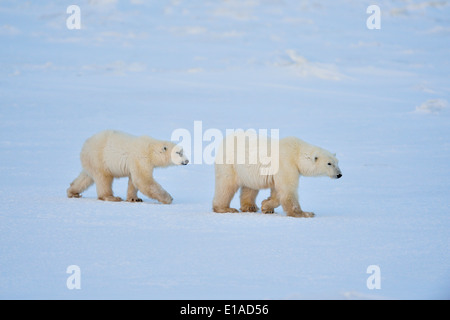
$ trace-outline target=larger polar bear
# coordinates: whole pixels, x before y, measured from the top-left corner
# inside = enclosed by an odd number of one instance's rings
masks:
[[[225,138],[218,150],[215,163],[215,193],[213,201],[213,210],[220,213],[231,212],[238,212],[238,210],[230,207],[230,202],[239,188],[241,188],[240,201],[242,212],[257,212],[258,208],[255,202],[259,189],[271,189],[270,197],[262,202],[262,213],[273,213],[275,208],[281,204],[288,216],[297,217],[313,217],[315,213],[302,211],[298,199],[298,184],[300,176],[328,176],[337,180],[342,177],[337,158],[328,151],[316,146],[307,143],[295,137],[289,137],[278,140],[238,131]],[[262,145],[264,147],[265,152],[261,152]],[[243,145],[238,142],[246,141]],[[272,166],[268,171],[268,164]]]
[[[114,178],[129,177],[127,196],[127,201],[134,202],[142,202],[137,196],[138,190],[147,196],[165,204],[170,204],[173,199],[153,178],[153,169],[157,167],[166,167],[172,165],[185,165],[189,162],[183,154],[183,149],[172,142],[157,140],[147,136],[136,137],[119,131],[107,130],[94,135],[85,142],[80,156],[83,169],[79,176],[73,181],[67,191],[67,197],[81,197],[81,193],[94,183],[96,184],[98,199],[108,201],[121,201],[122,199],[113,195],[112,184]]]

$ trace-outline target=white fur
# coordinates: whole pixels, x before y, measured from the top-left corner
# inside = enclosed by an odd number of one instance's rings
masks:
[[[85,142],[80,155],[83,170],[80,174],[71,184],[67,192],[68,197],[80,197],[82,192],[95,182],[97,189],[97,195],[100,200],[121,201],[120,197],[114,197],[112,190],[112,178],[129,177],[127,201],[143,201],[137,197],[138,189],[147,196],[163,203],[171,203],[173,199],[153,178],[153,169],[157,167],[166,167],[172,165],[188,164],[188,160],[183,154],[182,148],[169,141],[157,140],[147,136],[136,137],[119,131],[107,130],[94,135]]]
[[[273,213],[275,208],[281,204],[289,216],[304,217],[313,217],[314,213],[302,211],[298,199],[298,184],[299,176],[328,176],[332,178],[339,178],[342,176],[336,156],[321,148],[307,143],[295,137],[290,137],[275,141],[265,136],[263,140],[268,139],[268,145],[272,145],[270,156],[274,169],[271,174],[262,174],[261,168],[267,167],[267,163],[262,165],[263,157],[256,156],[260,151],[255,145],[251,146],[251,141],[255,138],[258,142],[257,147],[262,138],[246,134],[248,139],[245,148],[239,147],[236,142],[245,133],[239,132],[225,138],[217,154],[215,167],[216,177],[215,193],[213,203],[213,211],[218,212],[239,212],[229,205],[236,191],[241,187],[241,210],[254,212],[258,210],[255,201],[259,189],[271,188],[271,196],[262,202],[262,212],[267,213]],[[259,160],[255,163],[249,160],[255,158]],[[247,162],[238,161],[239,156]],[[274,148],[278,144],[279,152]]]

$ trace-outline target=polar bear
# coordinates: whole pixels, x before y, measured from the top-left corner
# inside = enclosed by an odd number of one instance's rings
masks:
[[[170,204],[173,199],[153,178],[153,169],[157,167],[166,167],[172,165],[185,165],[189,162],[183,154],[183,149],[172,142],[157,140],[147,136],[136,137],[119,131],[107,130],[94,135],[85,142],[80,156],[83,169],[79,176],[72,182],[67,190],[67,197],[72,198],[81,198],[81,193],[94,183],[96,184],[98,199],[108,201],[122,201],[122,198],[113,196],[112,183],[114,178],[125,177],[129,178],[128,182],[127,201],[132,202],[143,202],[137,195],[138,190],[150,198],[155,199],[164,204]]]
[[[258,208],[255,202],[259,189],[271,189],[270,197],[262,202],[262,213],[274,213],[274,209],[281,204],[287,215],[294,217],[313,217],[315,213],[302,211],[298,198],[298,186],[299,176],[328,176],[334,179],[338,179],[342,177],[337,158],[326,150],[310,144],[295,137],[289,137],[278,140],[241,131],[230,135],[225,138],[218,150],[215,162],[215,193],[213,201],[213,211],[218,213],[233,212],[239,211],[230,207],[230,202],[239,188],[241,188],[240,201],[241,206],[240,210],[244,212],[257,212]],[[267,157],[271,158],[273,170],[264,171],[269,162]],[[260,151],[262,145],[266,145],[265,154]],[[244,145],[239,145],[239,141],[245,141]]]

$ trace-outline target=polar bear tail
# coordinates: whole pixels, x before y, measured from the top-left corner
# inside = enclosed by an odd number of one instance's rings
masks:
[[[81,197],[81,193],[94,183],[94,180],[83,170],[80,174],[70,185],[70,186],[67,190],[67,196],[70,198],[77,198]]]

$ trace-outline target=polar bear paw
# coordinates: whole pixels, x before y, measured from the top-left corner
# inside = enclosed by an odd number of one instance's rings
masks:
[[[163,204],[171,204],[173,201],[173,199],[171,195],[167,193],[166,193],[159,199],[158,200]]]
[[[312,212],[308,212],[297,210],[296,210],[292,212],[287,214],[289,216],[294,217],[307,218],[311,218],[315,216],[316,215]]]
[[[256,212],[260,209],[254,204],[244,204],[246,205],[242,205],[240,209],[243,212]]]
[[[98,199],[103,201],[107,201],[118,202],[122,201],[122,198],[113,196],[105,196],[103,197],[99,197]]]
[[[79,193],[71,192],[72,191],[67,191],[67,194],[68,198],[80,198],[83,196]]]
[[[238,210],[237,209],[228,207],[229,208],[213,208],[214,212],[219,213],[237,213],[240,211]]]

